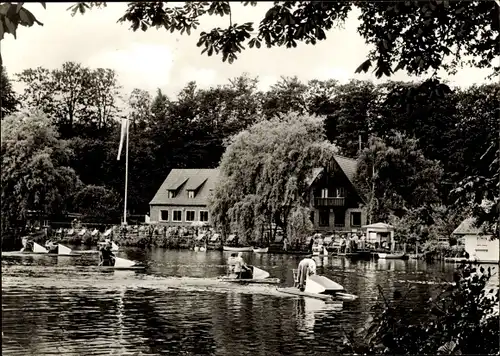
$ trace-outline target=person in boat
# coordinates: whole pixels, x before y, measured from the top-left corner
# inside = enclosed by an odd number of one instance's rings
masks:
[[[101,260],[100,265],[103,266],[114,266],[115,259],[115,255],[112,251],[112,245],[110,240],[106,240],[105,244],[103,244],[100,248],[100,258]]]
[[[235,273],[236,261],[237,255],[236,253],[232,253],[228,259],[227,263],[228,265],[228,274],[232,274]]]
[[[23,248],[22,246],[21,252],[33,252],[33,246],[34,246],[33,242],[29,236],[25,236],[22,238],[22,242]]]
[[[235,272],[237,276],[236,278],[241,279],[250,279],[253,277],[252,273],[252,269],[246,264],[243,258],[243,253],[239,251],[238,255],[235,260]]]
[[[300,261],[300,262],[298,266],[298,286],[300,291],[302,292],[304,291],[307,277],[312,274],[316,274],[316,263],[313,259],[309,258],[305,258]]]
[[[48,240],[45,245],[45,246],[48,251],[48,253],[57,253],[58,251],[58,244],[51,240]]]

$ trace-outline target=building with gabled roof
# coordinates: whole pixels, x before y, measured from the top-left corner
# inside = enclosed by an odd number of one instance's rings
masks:
[[[196,222],[202,222],[210,225],[210,214],[208,210],[208,197],[218,181],[219,173],[219,169],[172,169],[150,203],[150,223],[161,223],[173,226],[189,226]]]
[[[311,211],[311,220],[316,231],[325,233],[332,232],[351,232],[359,230],[367,222],[366,199],[364,195],[356,184],[355,179],[357,168],[357,161],[343,156],[335,155],[333,161],[325,167],[313,169],[313,174],[309,182],[309,197],[308,199]]]
[[[347,231],[349,232],[359,229],[366,224],[366,210],[364,206],[366,200],[354,182],[357,166],[356,160],[336,155],[333,160],[328,166],[321,168],[314,168],[306,182],[309,190],[305,192],[311,209],[311,218],[315,230],[319,232]],[[208,197],[217,184],[219,177],[219,169],[172,169],[150,203],[150,222],[163,224],[171,226],[189,226],[196,222],[211,223],[210,213],[208,209]]]
[[[492,234],[484,233],[482,227],[477,227],[475,223],[475,219],[470,217],[462,221],[460,225],[452,233],[459,238],[463,238],[465,249],[471,259],[481,263],[499,263],[499,239]]]

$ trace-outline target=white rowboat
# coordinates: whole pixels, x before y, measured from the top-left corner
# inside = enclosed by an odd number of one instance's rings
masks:
[[[223,251],[240,252],[252,252],[253,250],[254,249],[250,246],[246,247],[239,247],[223,246]]]
[[[377,253],[379,259],[404,259],[406,258],[406,254],[404,253]]]
[[[253,252],[256,253],[267,253],[269,248],[270,247],[266,247],[264,248],[253,248]]]

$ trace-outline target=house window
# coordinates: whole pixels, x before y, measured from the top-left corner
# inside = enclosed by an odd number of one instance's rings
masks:
[[[328,196],[328,190],[327,188],[323,188],[321,191],[321,198],[327,198]]]
[[[361,226],[361,212],[351,212],[351,226],[355,226],[357,227]]]
[[[329,210],[320,210],[319,213],[319,226],[325,227],[329,226]]]
[[[194,221],[195,219],[195,211],[186,211],[186,221]]]
[[[209,218],[208,215],[208,211],[200,211],[199,214],[199,220],[202,222],[208,222]]]
[[[178,222],[182,221],[182,211],[180,210],[174,210],[173,212],[172,221],[174,221]]]
[[[343,213],[339,212],[337,213],[335,213],[335,227],[345,227],[345,215]]]
[[[175,197],[175,191],[171,190],[169,190],[168,193],[168,198],[171,199]]]
[[[310,219],[313,224],[315,224],[315,213],[316,212],[312,211],[310,213]]]
[[[336,197],[345,197],[345,191],[344,187],[337,187],[336,190]]]
[[[189,190],[188,193],[188,198],[192,199],[193,198],[195,197],[195,192],[193,190]]]
[[[168,213],[169,213],[168,210],[160,210],[160,215],[159,220],[162,221],[168,221],[168,216],[169,218]]]

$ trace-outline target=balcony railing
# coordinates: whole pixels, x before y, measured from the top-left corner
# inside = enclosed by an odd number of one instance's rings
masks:
[[[329,207],[336,206],[341,207],[345,205],[345,198],[343,197],[331,197],[325,198],[315,197],[314,200],[314,206],[319,207]]]

